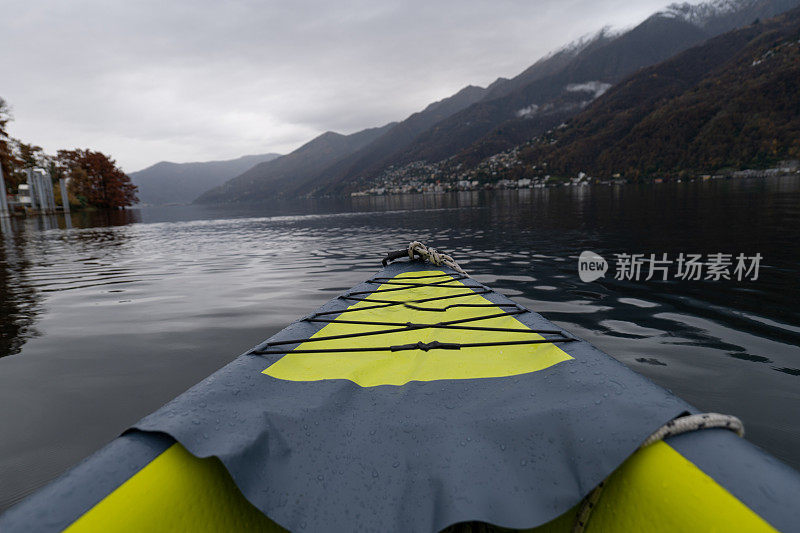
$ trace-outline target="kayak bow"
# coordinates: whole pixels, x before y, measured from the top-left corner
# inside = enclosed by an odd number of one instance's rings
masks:
[[[736,435],[738,420],[721,415],[707,416],[590,345],[466,275],[450,257],[412,242],[409,261],[396,262],[260,344],[138,423],[117,439],[0,517],[1,531],[192,530],[338,531],[361,530],[409,531],[470,530],[473,526],[558,531],[794,530],[800,528],[800,475]]]

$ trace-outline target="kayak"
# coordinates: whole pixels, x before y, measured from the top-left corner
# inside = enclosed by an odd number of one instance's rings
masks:
[[[414,242],[408,249],[389,254],[381,271],[266,340],[142,420],[105,447],[0,516],[0,531],[354,531],[489,531],[511,529],[542,531],[800,531],[800,474],[742,438],[742,424],[733,416],[701,412],[586,342],[468,276],[451,257]]]

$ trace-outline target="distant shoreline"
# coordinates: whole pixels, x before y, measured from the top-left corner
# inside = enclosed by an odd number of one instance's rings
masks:
[[[645,185],[668,183],[689,183],[720,180],[761,179],[775,177],[800,176],[800,168],[777,167],[766,169],[749,169],[718,174],[703,174],[688,178],[657,177],[639,181],[627,180],[623,178],[601,179],[583,175],[573,178],[564,178],[547,176],[543,178],[524,178],[517,180],[499,179],[493,182],[481,182],[474,180],[445,181],[440,179],[437,183],[411,183],[387,185],[382,187],[374,187],[350,193],[350,197],[367,197],[371,196],[439,194],[449,192],[456,192],[494,190],[522,190],[567,187]]]

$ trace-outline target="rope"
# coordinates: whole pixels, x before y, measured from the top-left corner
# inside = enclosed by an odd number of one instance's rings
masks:
[[[385,326],[392,329],[380,329],[325,336],[313,336],[308,338],[266,342],[249,351],[249,355],[280,355],[288,353],[321,353],[398,351],[419,349],[426,351],[433,349],[458,350],[466,348],[572,342],[578,340],[565,331],[553,329],[513,328],[474,325],[475,322],[513,316],[531,312],[516,304],[490,303],[482,304],[458,303],[449,305],[444,308],[427,308],[413,305],[421,303],[489,293],[489,290],[473,290],[455,294],[404,301],[367,298],[356,298],[351,295],[373,294],[394,291],[407,291],[420,287],[457,288],[469,288],[482,289],[481,285],[474,286],[464,285],[454,286],[446,284],[469,276],[436,275],[427,277],[444,277],[445,279],[430,283],[414,283],[368,280],[368,282],[395,285],[399,287],[369,291],[360,291],[339,295],[341,299],[363,302],[374,302],[380,304],[352,309],[318,312],[301,319],[308,322],[329,323],[342,323],[369,326]],[[425,329],[439,329],[520,333],[535,333],[539,335],[558,335],[558,337],[526,340],[467,343],[420,342],[403,345],[306,349],[285,349],[280,347],[316,342],[374,336]],[[444,312],[452,307],[499,308],[513,308],[509,310],[466,318],[429,323],[357,320],[341,319],[343,313],[387,307],[401,305],[417,310]],[[335,318],[320,318],[335,314],[340,315]]]
[[[563,342],[572,342],[578,340],[573,337],[564,337],[552,340],[547,338],[515,341],[503,341],[468,343],[442,343],[435,341],[425,344],[420,341],[413,344],[385,346],[318,349],[267,350],[259,349],[254,349],[248,352],[249,355],[263,356],[268,355],[284,355],[290,353],[316,353],[320,354],[331,353],[400,351],[407,350],[423,349],[427,351],[436,348],[458,350],[465,348],[475,348],[524,345],[552,344]]]
[[[672,436],[703,429],[718,428],[728,429],[737,433],[739,437],[744,437],[744,426],[740,419],[734,416],[715,413],[705,413],[684,416],[671,420],[659,428],[645,440],[639,448],[641,449]],[[608,478],[606,478],[584,499],[572,529],[572,533],[584,533],[589,518],[601,495]]]
[[[357,308],[349,308],[342,310],[338,310],[317,312],[310,316],[315,317],[336,314],[342,314],[348,312],[356,312],[400,305],[407,306],[410,304],[427,302],[464,297],[468,297],[476,295],[490,294],[492,290],[477,290],[458,294],[426,298],[422,299],[412,300],[408,302],[391,300],[385,300],[366,298],[358,298],[347,295],[338,296],[339,299],[362,302],[376,302],[380,305],[374,305]],[[491,303],[488,307],[492,307]]]
[[[451,256],[439,251],[432,247],[428,247],[418,241],[412,241],[406,249],[389,252],[382,261],[383,267],[387,266],[389,262],[396,260],[408,255],[411,260],[415,259],[415,253],[422,261],[427,261],[437,266],[446,266],[463,275],[469,277],[468,275]]]
[[[409,244],[408,251],[409,258],[413,260],[415,252],[422,260],[427,261],[437,266],[444,265],[463,275],[469,276],[450,255],[438,251],[432,247],[428,247],[418,241],[414,241]]]
[[[736,432],[739,437],[744,437],[744,429],[742,421],[734,416],[715,413],[705,413],[686,416],[674,419],[662,426],[642,443],[642,448],[663,439],[673,436],[701,429],[716,428],[723,428]]]

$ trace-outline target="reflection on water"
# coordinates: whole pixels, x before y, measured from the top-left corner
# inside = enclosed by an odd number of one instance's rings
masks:
[[[736,414],[745,420],[749,438],[795,466],[800,466],[800,336],[797,281],[800,231],[800,184],[797,178],[665,185],[660,187],[574,188],[357,198],[350,201],[317,200],[242,208],[187,207],[73,214],[68,223],[62,216],[6,221],[0,248],[0,428],[0,508],[9,505],[123,431],[129,425],[274,332],[375,272],[383,253],[416,239],[453,251],[460,263],[475,277],[537,311],[703,409]],[[761,253],[765,259],[758,282],[622,282],[609,276],[591,284],[582,283],[577,276],[577,256],[585,249],[610,258],[615,253]]]
[[[69,261],[58,243],[64,241],[65,235],[51,230],[71,230],[75,224],[81,227],[101,226],[101,228],[126,225],[141,221],[139,211],[119,211],[109,212],[97,211],[76,213],[69,217],[62,215],[46,215],[24,219],[12,218],[2,218],[2,234],[0,238],[0,317],[0,357],[19,353],[26,339],[40,335],[35,326],[36,318],[43,310],[41,304],[43,294],[52,291],[83,288],[82,282],[91,280],[92,267],[88,265],[76,265]],[[119,240],[119,235],[102,228],[98,231],[88,230],[72,234],[72,242],[84,242],[93,247],[110,245],[110,240]],[[103,270],[100,280],[103,284],[111,282]]]
[[[0,323],[0,357],[13,354],[19,353],[26,339],[39,334],[33,326],[36,318],[40,311],[41,297],[27,279],[27,272],[30,266],[25,254],[24,240],[20,234],[7,231],[0,237],[2,244],[0,248],[0,315],[3,319]],[[10,221],[5,220],[10,230]]]

